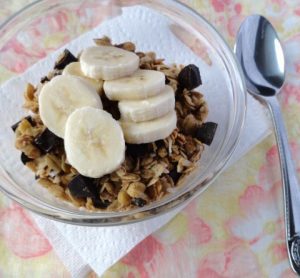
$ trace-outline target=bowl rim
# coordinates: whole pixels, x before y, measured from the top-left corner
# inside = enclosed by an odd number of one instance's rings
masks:
[[[224,158],[216,167],[211,176],[200,183],[196,184],[192,189],[180,195],[175,199],[174,197],[164,198],[158,206],[156,201],[144,207],[126,211],[118,212],[90,212],[89,215],[85,214],[78,217],[75,213],[58,208],[52,205],[46,204],[35,198],[38,202],[34,204],[26,201],[20,197],[0,186],[0,191],[27,209],[42,216],[62,222],[76,225],[93,226],[113,226],[129,224],[144,221],[162,215],[178,208],[182,208],[201,193],[205,191],[214,180],[221,174],[235,150],[241,137],[241,134],[244,127],[247,107],[247,93],[244,78],[239,64],[231,48],[216,28],[206,19],[190,7],[180,1],[176,1],[167,0],[166,2],[172,3],[177,9],[182,9],[184,13],[188,13],[204,24],[222,44],[222,46],[226,51],[234,67],[243,96],[241,114],[239,118],[238,130],[233,141],[229,141],[231,145]],[[0,32],[16,19],[36,6],[47,2],[47,0],[36,0],[17,11],[0,24]],[[161,1],[154,0],[147,2],[156,3]],[[131,217],[131,219],[124,220],[124,217]],[[146,216],[140,218],[141,212]],[[1,171],[5,171],[0,165]],[[5,177],[12,181],[11,177]]]

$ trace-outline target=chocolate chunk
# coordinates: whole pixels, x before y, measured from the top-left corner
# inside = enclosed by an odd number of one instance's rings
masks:
[[[189,65],[188,65],[181,70],[178,76],[178,81],[180,86],[189,90],[191,90],[197,87],[202,84],[199,68],[196,66],[192,64],[191,64]]]
[[[23,119],[19,121],[13,125],[11,127],[14,132],[15,132],[19,124],[25,119],[32,125],[30,126],[35,126],[35,122],[33,120],[31,116],[28,116]]]
[[[45,129],[42,133],[37,136],[34,140],[35,145],[41,150],[47,153],[58,147],[63,145],[63,139],[60,138],[53,133],[48,129]]]
[[[131,202],[132,204],[139,207],[143,207],[146,203],[146,201],[141,198],[133,198]]]
[[[65,49],[61,55],[60,55],[55,63],[54,69],[62,70],[63,69],[69,64],[73,62],[77,62],[79,60],[67,49]]]
[[[165,84],[169,84],[170,82],[169,78],[166,76],[165,77]]]
[[[103,110],[104,110],[110,113],[115,120],[119,120],[120,118],[120,112],[118,107],[118,103],[117,101],[113,101],[109,100],[104,94],[101,97],[102,104],[103,106]]]
[[[83,198],[90,197],[95,199],[97,198],[97,194],[96,183],[95,184],[96,179],[86,177],[81,175],[77,175],[76,177],[72,179],[68,185],[71,194],[75,197],[79,198]]]
[[[175,166],[169,173],[169,175],[172,179],[175,185],[176,185],[176,184],[181,176],[181,174],[177,172],[177,167]]]
[[[40,81],[42,84],[46,82],[50,81],[48,77],[47,76],[43,76],[45,77],[42,77]]]
[[[165,146],[164,140],[159,140],[155,141],[155,143],[158,148],[162,147],[166,147]]]
[[[110,204],[111,203],[107,200],[103,200],[103,202],[101,199],[95,198],[92,197],[92,201],[95,208],[99,208],[103,209],[107,208]]]
[[[126,154],[131,155],[133,157],[140,157],[145,155],[148,151],[148,144],[126,144]]]
[[[197,131],[196,138],[206,145],[210,145],[212,142],[217,128],[218,124],[213,122],[206,122],[199,127]]]
[[[17,128],[21,121],[18,121],[18,122],[12,125],[11,128],[14,132],[15,132]]]
[[[22,152],[21,155],[21,160],[24,165],[26,165],[26,163],[32,161],[32,159],[28,157],[25,153]]]
[[[31,126],[35,126],[36,124],[31,116],[24,117],[26,118],[24,119],[28,120],[31,125]]]

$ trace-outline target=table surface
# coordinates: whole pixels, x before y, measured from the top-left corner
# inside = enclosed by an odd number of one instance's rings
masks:
[[[281,178],[274,136],[270,135],[237,163],[221,175],[207,191],[195,200],[169,223],[158,231],[147,238],[105,273],[102,277],[219,277],[296,277],[289,267],[285,244]],[[272,0],[256,1],[254,6],[252,0],[214,0],[192,1],[183,1],[192,7],[211,21],[232,46],[239,25],[248,14],[259,13],[267,16],[279,32],[286,52],[287,66],[287,80],[281,96],[281,104],[288,131],[290,145],[298,173],[300,169],[300,98],[300,53],[300,0]],[[27,212],[1,194],[0,202],[0,277],[66,277],[70,276],[48,241],[32,221]],[[32,1],[28,0],[0,0],[0,22],[16,11]],[[17,74],[17,68],[0,62],[0,83]],[[31,239],[36,244],[25,244]],[[95,273],[90,273],[88,277],[96,277]]]

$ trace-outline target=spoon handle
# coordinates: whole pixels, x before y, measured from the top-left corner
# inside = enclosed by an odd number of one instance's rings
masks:
[[[280,107],[276,96],[272,97],[264,98],[267,103],[272,115],[273,124],[275,128],[275,132],[278,148],[282,177],[285,208],[285,213],[286,233],[288,253],[290,262],[295,272],[300,274],[300,190],[294,165],[289,147],[287,135]]]

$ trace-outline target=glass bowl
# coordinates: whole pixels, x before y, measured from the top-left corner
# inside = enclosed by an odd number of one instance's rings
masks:
[[[105,34],[111,37],[114,42],[133,41],[140,51],[154,51],[168,63],[196,64],[200,68],[203,84],[199,89],[205,96],[209,109],[208,121],[218,122],[218,128],[212,144],[206,148],[195,170],[184,180],[183,184],[164,198],[141,208],[122,212],[93,212],[80,209],[55,198],[45,189],[36,183],[33,174],[20,161],[20,154],[14,147],[14,134],[9,127],[27,113],[22,109],[23,97],[22,92],[0,90],[1,115],[0,134],[0,187],[5,194],[29,210],[50,218],[74,224],[99,226],[125,224],[144,220],[157,216],[186,203],[205,190],[223,169],[237,145],[244,121],[246,108],[246,97],[243,79],[233,53],[221,36],[205,19],[188,7],[176,1],[122,1],[76,0],[56,1],[37,1],[15,14],[0,26],[0,59],[2,64],[10,70],[20,75],[29,67],[46,57],[46,61],[42,61],[42,67],[36,69],[30,76],[31,80],[38,80],[54,66],[48,61],[57,56],[55,51],[82,35],[86,36],[79,42],[72,42],[68,47],[77,54],[83,46],[94,44],[91,39]],[[25,73],[21,80],[26,82],[29,75]],[[15,85],[20,81],[14,81]]]

